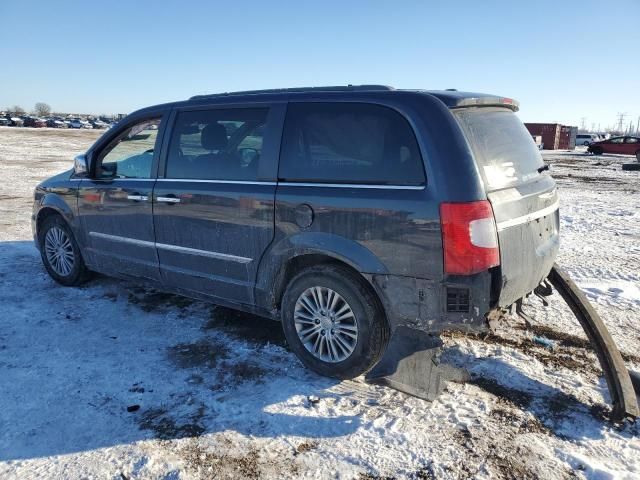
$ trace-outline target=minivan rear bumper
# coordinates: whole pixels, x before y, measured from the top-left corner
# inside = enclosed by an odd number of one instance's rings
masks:
[[[449,276],[442,282],[417,278],[393,275],[365,275],[375,289],[382,303],[392,331],[400,325],[432,333],[438,333],[444,330],[455,330],[475,333],[487,331],[486,315],[491,309],[492,274],[489,270],[470,276]]]

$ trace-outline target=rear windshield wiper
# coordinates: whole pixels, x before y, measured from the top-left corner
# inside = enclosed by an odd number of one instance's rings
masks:
[[[550,168],[551,167],[547,164],[546,164],[542,166],[538,168],[537,167],[537,172],[540,173],[541,173],[546,170],[549,170]]]

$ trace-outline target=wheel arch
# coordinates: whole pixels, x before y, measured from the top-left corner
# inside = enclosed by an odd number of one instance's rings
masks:
[[[387,269],[374,254],[359,243],[331,234],[321,233],[311,234],[292,237],[273,247],[265,254],[258,272],[256,287],[256,299],[259,304],[274,312],[279,310],[284,292],[291,279],[301,271],[307,268],[318,265],[333,265],[343,268],[359,279],[375,298],[386,319],[386,312],[375,286],[371,283],[369,274],[384,274],[388,273]]]
[[[36,238],[39,238],[42,226],[47,219],[53,216],[58,216],[62,218],[67,224],[70,224],[69,217],[59,208],[55,206],[51,205],[43,205],[39,210],[36,217]]]

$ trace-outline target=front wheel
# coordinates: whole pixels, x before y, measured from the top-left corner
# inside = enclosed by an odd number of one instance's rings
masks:
[[[350,379],[366,373],[379,361],[387,345],[389,331],[384,314],[376,298],[362,280],[345,268],[333,266],[318,266],[306,269],[291,280],[282,300],[282,319],[285,336],[290,347],[306,367],[322,375],[342,379]]]
[[[82,283],[86,279],[87,271],[78,246],[69,227],[61,217],[55,215],[46,219],[39,233],[40,250],[43,263],[50,276],[57,282],[66,286],[76,286]]]
[[[595,146],[597,147],[591,147],[591,152],[595,155],[602,155],[603,153],[603,151],[602,147]]]

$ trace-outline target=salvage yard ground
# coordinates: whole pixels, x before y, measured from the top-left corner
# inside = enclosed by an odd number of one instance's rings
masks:
[[[46,275],[31,239],[30,218],[33,187],[44,178],[71,167],[73,156],[85,150],[102,131],[0,128],[0,478],[111,478],[115,479],[252,478],[546,478],[640,478],[640,425],[611,426],[603,419],[608,409],[608,393],[596,359],[577,322],[555,294],[547,310],[535,299],[526,308],[537,321],[530,331],[515,317],[485,340],[458,334],[446,335],[446,360],[466,367],[474,378],[467,384],[449,384],[447,391],[431,404],[386,388],[367,385],[359,379],[343,382],[322,378],[304,369],[287,348],[278,323],[99,276],[81,288],[61,288]],[[612,156],[592,157],[582,152],[544,152],[561,191],[561,251],[559,260],[589,297],[608,326],[630,368],[640,371],[640,174],[619,168],[629,157]]]

